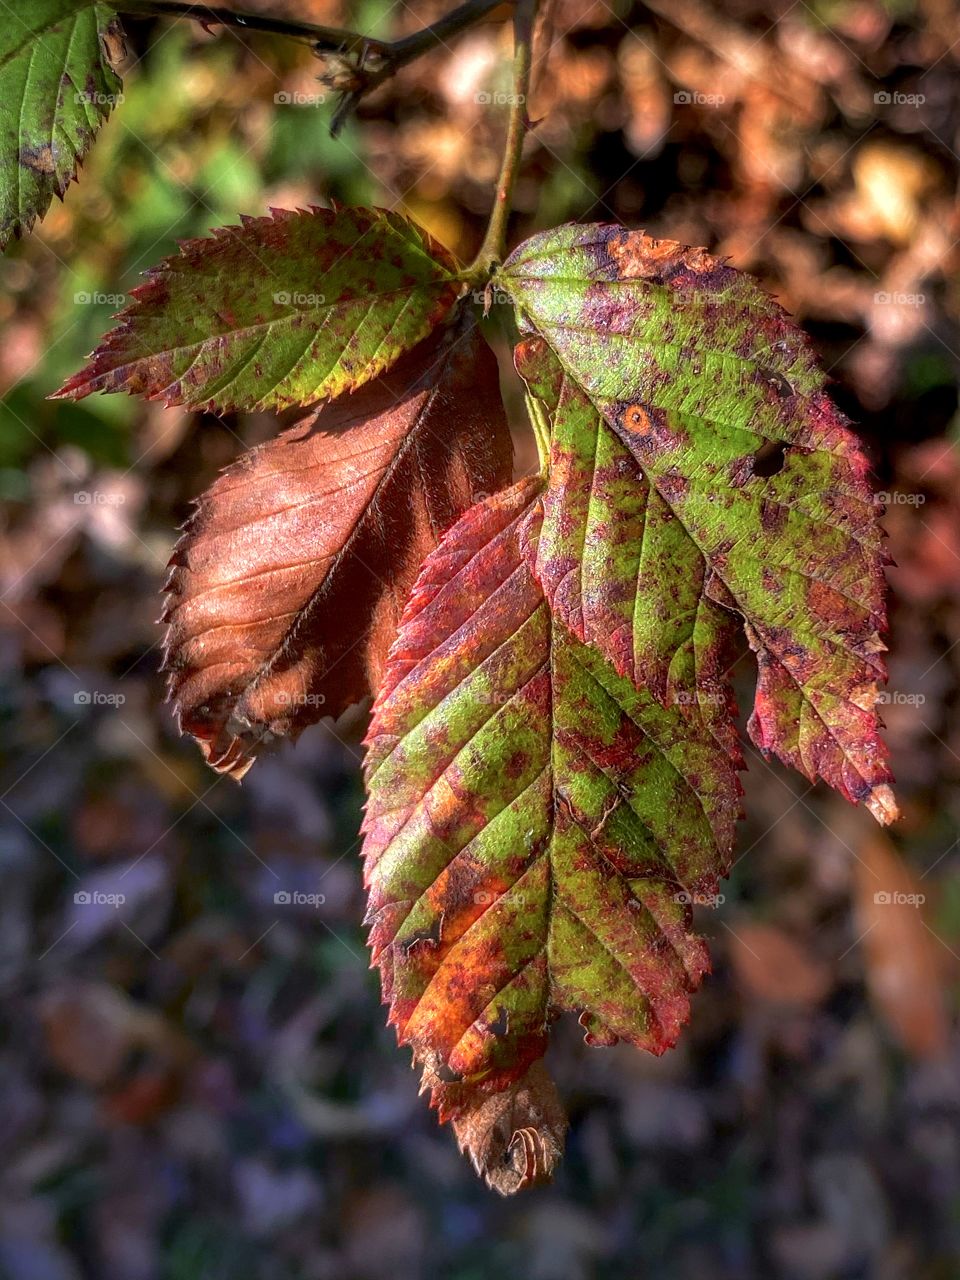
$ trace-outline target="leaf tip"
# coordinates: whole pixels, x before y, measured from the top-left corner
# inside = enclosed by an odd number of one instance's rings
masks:
[[[866,807],[881,826],[890,825],[900,817],[900,811],[893,791],[890,785],[884,783],[873,787],[864,802]]]
[[[521,1078],[496,1091],[485,1093],[469,1092],[463,1100],[456,1096],[465,1086],[434,1084],[432,1102],[437,1106],[456,1099],[449,1115],[461,1150],[468,1154],[478,1175],[482,1176],[490,1188],[505,1196],[549,1181],[561,1159],[568,1122],[555,1086],[542,1061],[538,1058]],[[423,1076],[426,1084],[432,1077],[428,1068]]]

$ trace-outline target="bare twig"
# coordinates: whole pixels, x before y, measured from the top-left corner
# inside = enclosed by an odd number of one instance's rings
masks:
[[[327,60],[327,70],[319,79],[342,94],[330,124],[335,135],[361,98],[409,63],[452,38],[510,0],[467,0],[431,25],[395,41],[385,41],[347,30],[257,14],[249,14],[226,8],[190,3],[186,0],[110,0],[118,11],[138,14],[190,18],[206,26],[218,24],[252,32],[272,33],[308,41],[317,55]],[[538,0],[515,0],[514,25],[515,43],[514,84],[504,157],[490,220],[480,252],[470,269],[470,278],[485,279],[504,255],[507,223],[525,134],[529,124],[526,108],[531,73],[533,29]]]
[[[242,13],[225,7],[190,3],[186,0],[112,0],[114,8],[123,13],[148,16],[163,16],[192,19],[205,26],[220,25],[255,32],[275,34],[309,41],[317,51],[336,51],[361,55],[365,49],[376,50],[389,50],[389,44],[342,29],[289,20],[267,15]]]
[[[403,66],[460,33],[509,0],[468,0],[427,27],[394,41],[385,41],[348,30],[295,21],[263,14],[250,14],[223,7],[189,3],[189,0],[111,0],[115,8],[126,13],[189,18],[207,26],[222,25],[248,31],[283,35],[308,41],[318,54],[335,53],[358,58],[357,73],[363,76],[366,93]]]

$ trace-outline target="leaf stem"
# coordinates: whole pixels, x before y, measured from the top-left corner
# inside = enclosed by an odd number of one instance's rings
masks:
[[[490,217],[484,239],[477,256],[467,272],[468,278],[478,282],[487,278],[504,257],[506,249],[506,235],[515,184],[520,166],[523,144],[529,125],[527,110],[532,64],[533,28],[538,0],[517,0],[514,16],[514,76],[510,107],[510,114],[502,164]]]

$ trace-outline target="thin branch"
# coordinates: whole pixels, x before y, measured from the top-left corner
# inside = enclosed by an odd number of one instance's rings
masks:
[[[466,0],[461,5],[422,30],[401,38],[391,44],[387,55],[395,67],[401,66],[417,58],[437,45],[455,36],[485,16],[500,5],[505,0]]]
[[[460,33],[509,0],[466,0],[451,12],[419,31],[391,42],[342,29],[288,20],[261,14],[248,14],[221,7],[190,3],[186,0],[110,0],[117,10],[134,14],[188,18],[207,26],[218,24],[244,30],[282,35],[309,41],[315,54],[327,60],[327,69],[318,79],[342,94],[331,121],[331,133],[335,136],[362,98],[396,73],[398,69]]]
[[[529,125],[527,107],[531,75],[533,30],[538,0],[518,0],[514,15],[514,35],[515,45],[513,90],[505,149],[492,210],[483,243],[468,273],[469,278],[480,280],[486,278],[505,256],[507,226],[511,209],[513,193],[520,166],[523,144]]]
[[[361,98],[390,78],[401,68],[474,24],[505,2],[503,0],[466,0],[460,6],[420,31],[386,44],[378,42],[373,50],[372,64],[367,51],[361,52],[358,64],[352,71],[352,84],[337,83],[343,72],[334,59],[329,76],[321,75],[320,79],[331,87],[346,89],[331,121],[331,134],[336,137],[346,118],[355,109]]]
[[[287,20],[267,15],[242,13],[228,8],[190,3],[186,0],[112,0],[113,5],[119,12],[147,16],[162,16],[193,19],[205,26],[220,25],[256,32],[274,34],[307,40],[320,52],[337,52],[363,54],[364,50],[374,51],[389,50],[390,44],[343,29]]]
[[[319,78],[343,94],[331,122],[331,131],[335,134],[363,96],[382,84],[399,69],[452,38],[510,0],[467,0],[426,28],[394,41],[385,41],[343,29],[293,21],[261,14],[248,14],[221,7],[190,3],[186,0],[110,0],[119,12],[187,18],[209,25],[218,24],[244,30],[282,35],[308,41],[317,55],[328,59],[328,72]],[[525,136],[529,124],[526,107],[531,73],[533,29],[538,0],[515,0],[514,25],[515,48],[514,83],[504,156],[490,219],[481,249],[469,272],[470,279],[485,279],[505,254],[507,224]]]
[[[250,14],[223,7],[189,3],[189,0],[110,0],[119,12],[194,19],[204,25],[222,25],[250,31],[282,35],[309,41],[317,54],[332,53],[358,56],[361,68],[372,56],[380,65],[367,76],[368,88],[374,87],[393,72],[466,29],[508,0],[466,0],[451,12],[419,31],[394,41],[386,41],[344,29],[288,20],[263,14]]]

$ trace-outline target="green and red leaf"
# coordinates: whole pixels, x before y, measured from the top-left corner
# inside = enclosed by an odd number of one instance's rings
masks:
[[[384,209],[311,209],[307,211],[274,210],[271,217],[242,219],[242,226],[217,229],[210,237],[183,242],[180,253],[151,271],[147,282],[131,292],[134,300],[82,370],[65,383],[56,397],[80,399],[96,391],[125,391],[174,404],[217,411],[304,406],[351,391],[383,372],[439,324],[450,311],[461,290],[454,260],[426,231],[404,216]]]
[[[29,0],[28,4],[5,5],[0,25],[0,247],[29,230],[46,212],[54,195],[62,198],[98,130],[119,98],[121,83],[113,67],[123,53],[122,33],[114,10],[88,0]]]
[[[515,350],[515,364],[551,429],[543,524],[533,568],[554,613],[577,637],[611,659],[617,671],[664,702],[681,708],[695,703],[722,747],[740,762],[735,703],[727,672],[736,659],[739,628],[736,615],[714,603],[704,589],[706,573],[702,557],[666,502],[648,480],[623,442],[609,430],[588,397],[568,376],[543,339],[536,337],[523,340]]]
[[[469,318],[408,352],[391,371],[250,452],[228,469],[201,499],[175,551],[168,583],[166,655],[170,694],[182,729],[197,738],[211,766],[241,778],[263,742],[295,735],[325,715],[337,715],[375,690],[408,593],[424,558],[442,534],[479,496],[504,487],[511,479],[512,447],[500,398],[496,361]]]
[[[492,1169],[477,1130],[478,1100],[511,1091],[544,1052],[549,1021],[561,1010],[578,1010],[590,1043],[607,1044],[623,1039],[659,1054],[675,1042],[707,963],[705,948],[690,930],[690,896],[714,891],[729,862],[740,792],[734,763],[720,751],[698,708],[665,707],[616,673],[605,659],[557,623],[532,571],[541,519],[539,477],[478,504],[456,525],[427,560],[414,589],[376,702],[368,742],[364,860],[369,899],[370,942],[399,1039],[413,1047],[442,1118],[450,1118],[491,1181],[520,1185],[557,1145],[555,1125],[535,1143],[536,1120],[511,1111],[515,1131]]]
[[[519,307],[521,330],[545,341],[560,369],[533,370],[563,436],[559,447],[579,460],[574,485],[589,492],[558,501],[576,513],[565,537],[589,536],[589,521],[607,519],[608,548],[600,538],[601,561],[616,542],[616,565],[598,590],[621,623],[605,633],[592,600],[560,602],[560,613],[613,660],[618,670],[647,685],[662,699],[675,693],[674,654],[682,651],[688,671],[692,661],[688,637],[702,619],[711,646],[723,618],[716,605],[739,614],[760,670],[749,730],[754,741],[812,779],[820,777],[886,822],[897,816],[875,710],[883,669],[884,553],[865,464],[852,433],[831,402],[808,341],[756,282],[706,253],[613,226],[565,227],[536,236],[510,255],[497,280]],[[609,503],[595,492],[610,483],[609,466],[624,463],[599,429],[600,420],[637,462],[646,487],[631,492],[626,529],[612,529]],[[716,684],[717,664],[692,662],[695,696]],[[657,561],[652,611],[644,553]],[[553,528],[545,560],[566,554]],[[562,455],[553,487],[564,487]],[[596,459],[585,462],[592,441]]]

